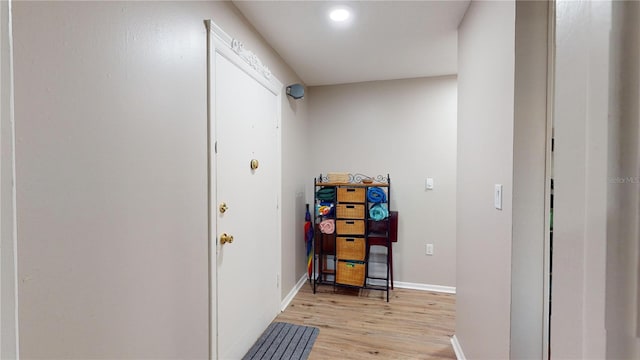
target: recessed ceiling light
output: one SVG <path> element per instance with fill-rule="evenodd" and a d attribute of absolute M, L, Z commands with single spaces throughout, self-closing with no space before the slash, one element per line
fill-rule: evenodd
<path fill-rule="evenodd" d="M 330 19 L 336 22 L 342 22 L 347 20 L 350 18 L 351 14 L 348 9 L 342 8 L 337 8 L 333 10 L 332 10 L 329 15 Z"/>

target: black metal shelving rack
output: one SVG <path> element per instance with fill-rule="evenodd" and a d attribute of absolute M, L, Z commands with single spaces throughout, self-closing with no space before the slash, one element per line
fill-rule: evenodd
<path fill-rule="evenodd" d="M 376 221 L 370 218 L 369 209 L 372 204 L 366 196 L 369 187 L 380 187 L 386 189 L 386 200 L 387 209 L 391 212 L 391 182 L 389 174 L 385 177 L 381 175 L 372 178 L 358 174 L 350 176 L 350 183 L 335 183 L 329 182 L 328 178 L 320 174 L 319 178 L 314 178 L 314 204 L 313 219 L 314 235 L 312 247 L 313 290 L 314 294 L 319 285 L 328 285 L 344 287 L 378 290 L 386 292 L 386 301 L 389 302 L 391 253 L 390 249 L 392 245 L 390 236 L 391 226 L 391 216 L 387 216 L 384 220 Z M 338 203 L 337 188 L 342 187 L 361 187 L 365 189 L 365 198 L 364 234 L 366 245 L 366 251 L 364 263 L 365 269 L 365 277 L 363 286 L 355 286 L 336 282 L 337 257 L 336 250 L 336 231 L 332 234 L 323 234 L 319 229 L 319 223 L 325 219 L 341 220 L 336 215 L 336 207 Z M 386 273 L 385 277 L 370 275 L 369 269 L 370 251 L 372 244 L 368 242 L 374 238 L 379 241 L 375 243 L 386 247 L 386 259 L 385 263 Z M 332 187 L 336 189 L 332 202 L 334 206 L 334 213 L 329 216 L 324 216 L 318 213 L 318 205 L 320 201 L 316 195 L 318 190 L 324 187 Z M 362 179 L 370 179 L 374 181 L 369 184 L 362 183 Z M 383 282 L 384 285 L 372 284 L 376 281 Z M 384 229 L 379 232 L 372 232 L 373 229 Z M 333 269 L 328 267 L 329 260 L 333 265 Z"/>

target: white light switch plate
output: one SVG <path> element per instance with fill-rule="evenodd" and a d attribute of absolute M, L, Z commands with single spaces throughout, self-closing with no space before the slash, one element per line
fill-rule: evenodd
<path fill-rule="evenodd" d="M 426 244 L 426 255 L 434 255 L 434 245 L 432 244 Z"/>
<path fill-rule="evenodd" d="M 432 190 L 434 187 L 434 182 L 433 178 L 427 178 L 425 182 L 425 189 L 428 190 Z"/>
<path fill-rule="evenodd" d="M 495 184 L 494 191 L 494 205 L 496 209 L 501 210 L 502 210 L 502 185 L 500 184 Z"/>

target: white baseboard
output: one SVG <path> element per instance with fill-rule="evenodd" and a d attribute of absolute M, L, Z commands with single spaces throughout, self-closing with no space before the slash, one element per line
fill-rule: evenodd
<path fill-rule="evenodd" d="M 464 354 L 461 346 L 455 334 L 451 338 L 451 342 L 457 359 L 460 360 L 466 360 L 466 358 Z"/>
<path fill-rule="evenodd" d="M 282 301 L 281 304 L 281 311 L 284 311 L 296 295 L 301 288 L 308 280 L 309 279 L 307 274 L 304 274 L 299 280 L 296 284 Z"/>
<path fill-rule="evenodd" d="M 425 291 L 439 292 L 443 293 L 454 294 L 456 293 L 456 288 L 447 286 L 435 285 L 416 283 L 401 282 L 395 281 L 394 283 L 394 287 L 401 288 Z M 309 279 L 307 274 L 303 274 L 296 284 L 282 301 L 281 304 L 281 311 L 284 311 L 302 287 Z"/>
<path fill-rule="evenodd" d="M 394 287 L 409 289 L 427 291 L 439 292 L 443 293 L 456 294 L 456 289 L 455 287 L 436 285 L 425 284 L 417 283 L 413 283 L 394 281 Z"/>

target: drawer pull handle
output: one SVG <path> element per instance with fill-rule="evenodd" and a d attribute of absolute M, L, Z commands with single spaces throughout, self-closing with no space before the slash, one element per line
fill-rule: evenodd
<path fill-rule="evenodd" d="M 346 241 L 349 242 L 353 242 L 356 240 L 353 238 L 347 238 Z"/>
<path fill-rule="evenodd" d="M 345 190 L 348 192 L 355 192 L 356 190 L 357 189 L 349 188 Z"/>
<path fill-rule="evenodd" d="M 346 224 L 353 225 L 356 223 L 353 221 L 346 221 Z"/>
<path fill-rule="evenodd" d="M 356 207 L 353 205 L 347 205 L 346 208 L 350 209 L 354 209 Z"/>

